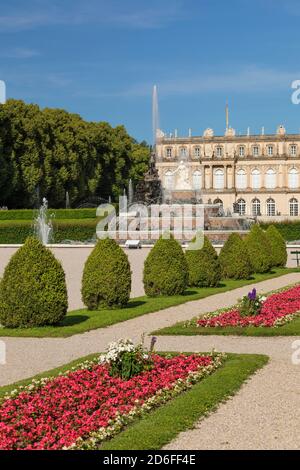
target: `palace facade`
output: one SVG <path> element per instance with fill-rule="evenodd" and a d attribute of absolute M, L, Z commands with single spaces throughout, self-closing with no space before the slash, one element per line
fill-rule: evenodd
<path fill-rule="evenodd" d="M 205 203 L 215 203 L 222 204 L 224 211 L 235 212 L 252 217 L 284 219 L 289 218 L 295 218 L 299 216 L 300 192 L 300 134 L 287 134 L 283 126 L 279 126 L 275 135 L 236 135 L 235 130 L 229 127 L 226 131 L 224 136 L 214 136 L 213 129 L 206 129 L 203 136 L 190 136 L 185 138 L 179 137 L 167 136 L 158 130 L 156 149 L 156 164 L 166 198 L 171 200 L 190 201 L 196 200 Z"/>

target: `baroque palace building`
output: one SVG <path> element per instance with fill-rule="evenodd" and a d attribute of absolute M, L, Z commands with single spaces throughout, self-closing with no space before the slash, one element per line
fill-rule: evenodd
<path fill-rule="evenodd" d="M 225 212 L 234 212 L 251 217 L 284 219 L 298 217 L 300 209 L 300 188 L 299 184 L 300 166 L 300 134 L 287 134 L 285 129 L 281 124 L 274 135 L 243 135 L 237 135 L 232 127 L 227 128 L 224 136 L 214 136 L 213 129 L 206 129 L 203 136 L 189 136 L 184 138 L 171 135 L 167 136 L 159 130 L 157 134 L 156 149 L 156 164 L 163 187 L 165 198 L 175 201 L 198 201 L 205 204 L 213 203 L 222 205 Z"/>

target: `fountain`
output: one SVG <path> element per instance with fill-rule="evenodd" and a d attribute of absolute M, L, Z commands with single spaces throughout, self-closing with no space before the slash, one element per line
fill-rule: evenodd
<path fill-rule="evenodd" d="M 36 237 L 45 245 L 49 244 L 51 241 L 53 233 L 53 228 L 51 218 L 48 217 L 48 202 L 46 198 L 43 198 L 43 202 L 40 208 L 37 216 L 34 220 L 34 232 Z"/>
<path fill-rule="evenodd" d="M 130 177 L 128 188 L 128 204 L 131 205 L 132 205 L 134 198 L 134 193 L 132 180 Z"/>
<path fill-rule="evenodd" d="M 66 209 L 69 209 L 70 207 L 70 200 L 69 193 L 70 192 L 66 191 L 66 202 L 65 206 L 66 204 Z"/>
<path fill-rule="evenodd" d="M 159 130 L 158 96 L 157 87 L 156 84 L 153 88 L 152 103 L 152 120 L 153 142 L 153 149 L 151 152 L 149 167 L 148 171 L 144 174 L 144 179 L 137 184 L 136 191 L 134 198 L 134 202 L 142 202 L 148 206 L 152 204 L 158 204 L 162 203 L 163 198 L 162 187 L 157 168 L 156 167 L 156 147 L 157 137 Z"/>

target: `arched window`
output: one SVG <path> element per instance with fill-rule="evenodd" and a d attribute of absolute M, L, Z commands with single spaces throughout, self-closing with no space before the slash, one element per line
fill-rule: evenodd
<path fill-rule="evenodd" d="M 236 176 L 236 187 L 240 189 L 244 189 L 247 188 L 247 176 L 245 170 L 241 169 L 237 171 Z"/>
<path fill-rule="evenodd" d="M 256 198 L 252 200 L 252 215 L 255 216 L 260 216 L 261 214 L 261 204 L 259 199 Z"/>
<path fill-rule="evenodd" d="M 198 170 L 196 170 L 193 174 L 193 189 L 196 190 L 200 190 L 202 186 L 201 176 L 201 172 Z"/>
<path fill-rule="evenodd" d="M 238 213 L 241 215 L 245 215 L 246 211 L 246 203 L 244 199 L 240 199 L 237 201 Z"/>
<path fill-rule="evenodd" d="M 216 169 L 214 172 L 214 189 L 224 189 L 224 171 L 221 169 Z"/>
<path fill-rule="evenodd" d="M 289 170 L 288 177 L 288 187 L 293 189 L 298 188 L 299 184 L 298 170 L 296 168 L 292 168 Z"/>
<path fill-rule="evenodd" d="M 266 203 L 266 208 L 267 216 L 275 216 L 276 210 L 275 200 L 273 198 L 269 198 Z"/>
<path fill-rule="evenodd" d="M 171 171 L 167 171 L 165 174 L 165 179 L 164 177 L 165 183 L 165 188 L 169 190 L 172 190 L 173 188 L 173 175 Z"/>
<path fill-rule="evenodd" d="M 299 209 L 298 200 L 295 198 L 291 198 L 289 202 L 289 208 L 290 216 L 298 216 L 299 214 Z"/>
<path fill-rule="evenodd" d="M 223 207 L 223 201 L 219 198 L 215 199 L 213 202 L 214 204 L 218 204 Z"/>
<path fill-rule="evenodd" d="M 276 188 L 276 172 L 271 168 L 267 170 L 266 174 L 265 187 L 269 189 L 273 189 Z"/>
<path fill-rule="evenodd" d="M 257 169 L 253 169 L 251 173 L 252 180 L 251 187 L 252 185 L 252 189 L 260 189 L 261 185 L 261 174 L 259 170 Z"/>

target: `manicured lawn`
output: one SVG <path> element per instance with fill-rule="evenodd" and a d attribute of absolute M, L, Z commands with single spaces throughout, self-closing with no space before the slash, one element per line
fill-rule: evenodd
<path fill-rule="evenodd" d="M 101 446 L 101 450 L 114 450 L 159 449 L 168 443 L 177 436 L 179 432 L 192 428 L 195 422 L 208 413 L 213 411 L 225 400 L 234 395 L 249 377 L 268 362 L 267 356 L 260 355 L 234 354 L 228 354 L 225 363 L 211 375 L 206 377 L 200 382 L 195 385 L 188 391 L 183 393 L 171 401 L 151 412 L 141 419 L 137 419 L 123 431 L 115 437 Z M 39 375 L 34 378 L 57 376 L 60 372 L 64 372 L 87 358 L 82 358 L 67 365 Z M 33 379 L 29 379 L 16 384 L 0 388 L 0 397 L 15 388 L 16 385 L 26 385 Z M 88 356 L 89 359 L 96 356 Z"/>
<path fill-rule="evenodd" d="M 250 336 L 263 336 L 267 337 L 278 336 L 296 336 L 300 335 L 300 317 L 296 317 L 295 320 L 278 327 L 252 327 L 254 326 L 246 327 L 207 327 L 185 326 L 183 321 L 170 327 L 155 331 L 153 334 L 158 335 L 185 335 L 189 336 L 198 335 L 227 335 Z"/>
<path fill-rule="evenodd" d="M 104 309 L 97 311 L 90 311 L 86 309 L 77 310 L 69 312 L 63 321 L 59 324 L 55 326 L 16 329 L 0 328 L 0 337 L 66 337 L 81 333 L 98 328 L 102 328 L 146 314 L 162 310 L 172 306 L 180 305 L 189 301 L 200 299 L 219 293 L 235 289 L 249 284 L 256 283 L 272 278 L 278 277 L 293 272 L 300 272 L 300 269 L 295 268 L 291 269 L 283 268 L 278 268 L 267 274 L 257 274 L 248 280 L 223 280 L 218 288 L 192 288 L 186 291 L 184 295 L 180 296 L 151 298 L 146 297 L 146 296 L 132 299 L 126 308 L 120 309 Z"/>

